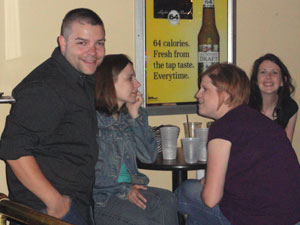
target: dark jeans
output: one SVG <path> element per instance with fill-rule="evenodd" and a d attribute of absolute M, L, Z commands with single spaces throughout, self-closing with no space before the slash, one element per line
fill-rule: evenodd
<path fill-rule="evenodd" d="M 177 212 L 176 199 L 173 193 L 167 190 L 156 188 L 151 187 L 147 187 L 147 190 L 139 190 L 142 195 L 147 199 L 146 207 L 147 208 L 143 210 L 128 200 L 122 200 L 115 196 L 111 196 L 108 201 L 105 207 L 95 204 L 94 212 L 95 222 L 96 225 L 178 225 L 178 219 Z"/>
<path fill-rule="evenodd" d="M 88 224 L 81 216 L 73 200 L 72 202 L 69 210 L 64 217 L 63 217 L 60 219 L 66 222 L 70 223 L 74 225 L 92 225 L 93 223 L 92 221 L 91 224 Z M 14 220 L 11 220 L 10 225 L 25 225 L 22 223 L 18 222 Z M 42 213 L 47 214 L 46 211 L 46 209 L 41 210 Z"/>
<path fill-rule="evenodd" d="M 78 210 L 73 200 L 72 202 L 69 211 L 66 213 L 67 214 L 60 219 L 66 222 L 70 223 L 74 225 L 89 225 L 83 218 L 80 214 Z"/>

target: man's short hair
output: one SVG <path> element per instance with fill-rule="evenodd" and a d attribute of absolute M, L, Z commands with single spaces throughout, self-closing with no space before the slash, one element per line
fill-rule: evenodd
<path fill-rule="evenodd" d="M 95 12 L 89 9 L 85 8 L 78 8 L 70 11 L 66 14 L 63 20 L 61 28 L 61 35 L 65 37 L 67 39 L 70 33 L 71 26 L 74 21 L 79 22 L 86 23 L 92 25 L 97 25 L 105 27 L 104 26 L 103 22 L 101 19 Z"/>

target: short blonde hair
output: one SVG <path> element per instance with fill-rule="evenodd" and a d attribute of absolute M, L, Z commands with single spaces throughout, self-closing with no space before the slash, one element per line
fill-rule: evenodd
<path fill-rule="evenodd" d="M 218 63 L 211 66 L 205 71 L 200 75 L 200 84 L 203 77 L 207 75 L 211 80 L 213 85 L 216 86 L 219 93 L 223 91 L 229 94 L 230 97 L 226 103 L 230 106 L 237 106 L 243 104 L 248 104 L 250 93 L 250 84 L 249 79 L 245 72 L 240 68 L 233 64 L 223 63 Z M 218 104 L 222 105 L 222 102 Z"/>

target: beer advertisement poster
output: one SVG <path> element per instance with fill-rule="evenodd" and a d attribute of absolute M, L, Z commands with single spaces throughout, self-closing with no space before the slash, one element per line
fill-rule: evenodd
<path fill-rule="evenodd" d="M 145 24 L 146 41 L 145 45 L 146 95 L 146 105 L 156 104 L 189 103 L 196 101 L 195 96 L 198 89 L 198 74 L 202 72 L 210 65 L 214 63 L 227 61 L 228 57 L 228 26 L 227 22 L 228 4 L 228 0 L 145 0 Z M 210 26 L 216 26 L 212 30 Z"/>

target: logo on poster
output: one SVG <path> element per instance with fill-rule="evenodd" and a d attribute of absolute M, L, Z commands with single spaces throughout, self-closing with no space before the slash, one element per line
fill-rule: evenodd
<path fill-rule="evenodd" d="M 168 15 L 168 20 L 171 25 L 176 25 L 178 24 L 180 19 L 180 15 L 178 11 L 174 10 L 171 10 Z"/>

